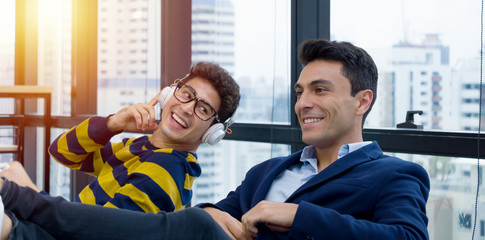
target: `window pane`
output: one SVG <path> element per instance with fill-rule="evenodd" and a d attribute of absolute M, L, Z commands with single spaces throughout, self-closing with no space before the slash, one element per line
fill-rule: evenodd
<path fill-rule="evenodd" d="M 157 0 L 142 0 L 138 1 L 118 0 L 98 0 L 98 7 L 98 107 L 98 115 L 107 115 L 115 112 L 124 107 L 140 102 L 148 102 L 160 90 L 160 65 L 161 3 Z"/>
<path fill-rule="evenodd" d="M 200 203 L 207 202 L 214 203 L 224 198 L 231 191 L 235 190 L 240 184 L 248 170 L 253 166 L 270 158 L 276 156 L 285 156 L 290 153 L 290 149 L 289 145 L 237 141 L 224 140 L 215 146 L 210 146 L 206 144 L 201 145 L 197 152 L 198 160 L 202 170 L 202 175 L 194 181 L 193 190 L 193 197 L 191 203 L 192 206 Z"/>
<path fill-rule="evenodd" d="M 71 108 L 71 36 L 72 14 L 72 1 L 56 0 L 38 0 L 38 36 L 37 65 L 38 69 L 37 81 L 38 85 L 45 86 L 53 86 L 53 91 L 51 98 L 52 115 L 59 115 L 70 116 Z M 39 108 L 43 111 L 43 103 L 38 101 Z"/>
<path fill-rule="evenodd" d="M 483 183 L 483 167 L 480 166 L 480 173 L 477 172 L 477 159 L 445 157 L 419 155 L 399 154 L 394 154 L 398 157 L 418 163 L 426 169 L 430 178 L 431 188 L 427 204 L 428 230 L 431 240 L 454 239 L 471 239 L 475 215 L 474 211 L 476 190 L 478 179 Z M 485 219 L 484 214 L 480 211 L 485 205 L 479 202 L 478 207 L 479 211 L 477 219 L 477 236 L 481 228 L 480 222 Z M 481 184 L 480 191 L 483 191 L 483 184 Z M 482 161 L 480 165 L 484 164 Z"/>
<path fill-rule="evenodd" d="M 15 35 L 15 15 L 15 0 L 5 0 L 0 2 L 0 32 L 2 33 L 2 37 L 0 39 L 0 86 L 5 86 L 14 85 L 14 67 Z M 1 104 L 2 111 L 6 104 Z"/>
<path fill-rule="evenodd" d="M 53 86 L 53 91 L 51 97 L 51 116 L 70 116 L 71 110 L 71 47 L 72 5 L 72 1 L 58 0 L 38 0 L 37 9 L 38 13 L 37 28 L 37 84 L 41 86 Z M 49 191 L 51 195 L 58 196 L 69 197 L 69 170 L 57 163 L 51 157 Z M 37 152 L 37 159 L 44 159 L 44 144 L 50 144 L 44 141 L 44 128 L 36 128 L 37 134 L 36 146 Z M 44 168 L 43 161 L 36 161 L 36 182 L 39 187 L 43 185 Z M 37 100 L 37 112 L 44 115 L 44 100 Z M 51 141 L 62 132 L 55 129 L 51 129 Z"/>
<path fill-rule="evenodd" d="M 406 111 L 413 110 L 423 110 L 423 115 L 416 115 L 415 123 L 421 125 L 426 129 L 463 130 L 478 130 L 479 113 L 480 47 L 480 2 L 471 0 L 455 1 L 397 1 L 375 0 L 366 1 L 350 0 L 341 0 L 331 2 L 331 35 L 334 40 L 351 42 L 366 49 L 373 57 L 379 67 L 379 84 L 377 101 L 366 122 L 366 127 L 393 127 L 405 121 Z"/>
<path fill-rule="evenodd" d="M 0 1 L 0 32 L 2 33 L 2 37 L 0 37 L 0 86 L 9 86 L 14 85 L 14 71 L 15 27 L 15 4 L 15 0 L 7 0 L 5 1 Z M 14 144 L 15 129 L 10 126 L 0 126 L 0 145 L 10 145 Z M 14 113 L 14 103 L 13 99 L 0 98 L 0 114 L 10 114 Z M 14 156 L 14 154 L 0 154 L 0 162 L 10 161 Z"/>
<path fill-rule="evenodd" d="M 205 61 L 216 62 L 229 71 L 240 85 L 241 89 L 241 100 L 236 121 L 240 122 L 289 124 L 289 119 L 290 47 L 290 23 L 289 0 L 278 1 L 274 0 L 263 1 L 253 0 L 238 1 L 222 0 L 192 0 L 192 62 Z"/>
<path fill-rule="evenodd" d="M 49 194 L 53 196 L 61 196 L 66 199 L 70 200 L 71 188 L 70 184 L 71 174 L 71 170 L 63 165 L 59 163 L 51 157 L 50 178 L 50 189 Z M 70 129 L 51 128 L 51 142 L 59 136 Z M 40 155 L 40 160 L 42 157 Z"/>

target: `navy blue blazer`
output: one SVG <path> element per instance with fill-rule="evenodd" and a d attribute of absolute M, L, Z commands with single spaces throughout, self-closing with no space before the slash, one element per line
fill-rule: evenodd
<path fill-rule="evenodd" d="M 426 204 L 430 186 L 427 172 L 417 164 L 394 157 L 384 155 L 377 143 L 374 142 L 355 151 L 336 161 L 319 173 L 293 193 L 285 202 L 300 204 L 289 233 L 273 232 L 263 224 L 260 224 L 257 239 L 337 239 L 341 240 L 358 239 L 428 239 L 427 227 Z M 301 151 L 285 157 L 273 158 L 255 166 L 249 170 L 241 185 L 234 191 L 230 192 L 226 198 L 217 203 L 215 207 L 227 212 L 235 218 L 240 220 L 243 214 L 264 199 L 275 177 L 293 164 L 300 160 Z"/>

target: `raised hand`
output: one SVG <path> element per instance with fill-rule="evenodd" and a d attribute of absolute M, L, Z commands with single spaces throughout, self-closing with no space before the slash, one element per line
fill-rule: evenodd
<path fill-rule="evenodd" d="M 116 132 L 125 130 L 128 131 L 137 131 L 154 130 L 159 126 L 155 122 L 155 110 L 154 106 L 158 103 L 158 96 L 160 95 L 160 91 L 158 94 L 147 103 L 138 103 L 124 108 L 120 110 L 115 114 L 111 116 L 108 120 L 108 127 L 111 131 Z"/>

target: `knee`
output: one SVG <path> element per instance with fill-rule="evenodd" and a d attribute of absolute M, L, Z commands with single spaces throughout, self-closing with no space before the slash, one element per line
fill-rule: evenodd
<path fill-rule="evenodd" d="M 184 210 L 186 213 L 188 218 L 189 218 L 188 220 L 199 222 L 212 222 L 213 220 L 212 218 L 207 212 L 200 208 L 196 207 L 191 207 Z"/>

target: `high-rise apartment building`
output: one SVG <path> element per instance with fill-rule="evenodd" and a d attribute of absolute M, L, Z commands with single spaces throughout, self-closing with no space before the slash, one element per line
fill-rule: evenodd
<path fill-rule="evenodd" d="M 485 115 L 484 113 L 485 109 L 482 108 L 481 118 L 479 113 L 480 107 L 480 84 L 478 79 L 480 78 L 480 58 L 461 59 L 457 65 L 452 68 L 452 78 L 453 90 L 452 95 L 457 100 L 453 103 L 456 110 L 455 124 L 459 126 L 460 130 L 478 131 L 479 119 L 481 119 L 481 131 L 485 130 Z M 485 95 L 485 90 L 482 89 L 482 100 Z M 481 105 L 485 106 L 485 102 L 483 99 Z"/>
<path fill-rule="evenodd" d="M 235 42 L 234 23 L 234 7 L 231 0 L 192 0 L 192 62 L 207 61 L 217 63 L 226 69 L 230 74 L 234 74 L 234 46 Z"/>
<path fill-rule="evenodd" d="M 158 91 L 160 87 L 160 15 L 161 11 L 160 2 L 145 0 L 136 1 L 120 0 L 99 0 L 98 5 L 98 102 L 98 114 L 103 115 L 110 114 L 126 106 L 139 102 L 148 102 Z M 113 99 L 121 99 L 121 100 L 113 101 Z"/>
<path fill-rule="evenodd" d="M 422 124 L 424 129 L 444 129 L 448 123 L 449 125 L 452 112 L 450 98 L 443 98 L 443 95 L 451 93 L 451 73 L 449 63 L 449 51 L 448 47 L 442 45 L 437 35 L 430 34 L 419 44 L 400 43 L 394 46 L 391 50 L 391 60 L 385 70 L 380 76 L 380 89 L 384 91 L 378 92 L 381 104 L 380 109 L 385 109 L 386 118 L 381 118 L 381 125 L 395 127 L 397 124 L 405 121 L 407 111 L 416 110 L 420 110 L 424 113 L 420 116 L 416 114 L 417 124 Z"/>

